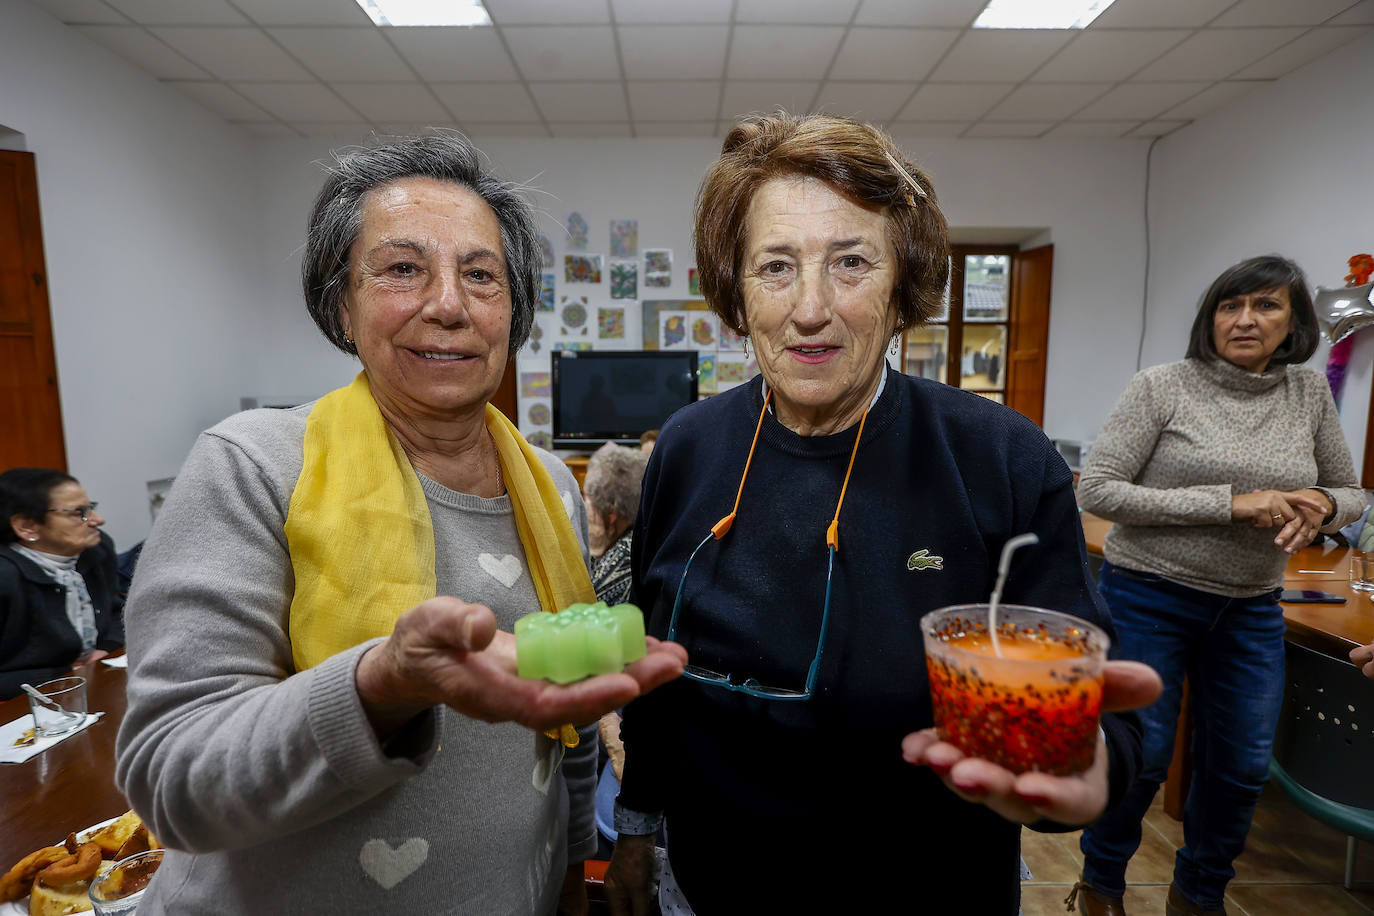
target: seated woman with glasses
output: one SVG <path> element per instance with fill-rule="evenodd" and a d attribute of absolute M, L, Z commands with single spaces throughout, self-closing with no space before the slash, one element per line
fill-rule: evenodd
<path fill-rule="evenodd" d="M 1018 534 L 1035 533 L 1040 544 L 1017 553 L 1003 599 L 1069 612 L 1111 629 L 1090 577 L 1069 471 L 1045 436 L 1023 416 L 973 394 L 889 370 L 885 355 L 903 332 L 937 312 L 949 269 L 946 225 L 929 181 L 880 130 L 842 118 L 780 114 L 741 121 L 730 131 L 698 194 L 694 242 L 705 296 L 725 324 L 748 337 L 763 377 L 680 411 L 664 425 L 647 470 L 634 536 L 633 595 L 654 635 L 678 639 L 690 653 L 686 676 L 627 706 L 623 731 L 627 762 L 614 825 L 620 836 L 606 881 L 620 912 L 647 912 L 653 834 L 665 814 L 668 860 L 659 890 L 664 913 L 821 912 L 1017 913 L 1020 824 L 1051 830 L 1091 822 L 1129 786 L 1141 755 L 1139 724 L 1131 714 L 1105 716 L 1094 765 L 1080 776 L 1015 775 L 935 739 L 919 619 L 938 607 L 988 600 L 1003 543 Z M 1153 700 L 1159 681 L 1144 665 L 1107 663 L 1106 708 L 1125 710 Z"/>
<path fill-rule="evenodd" d="M 0 475 L 0 700 L 20 694 L 22 683 L 36 684 L 65 674 L 68 670 L 95 662 L 125 644 L 114 542 L 98 528 L 104 521 L 78 480 L 60 471 L 37 468 L 13 468 Z"/>

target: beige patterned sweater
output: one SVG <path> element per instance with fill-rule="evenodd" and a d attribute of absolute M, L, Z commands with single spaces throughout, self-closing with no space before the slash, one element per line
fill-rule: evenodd
<path fill-rule="evenodd" d="M 1274 542 L 1275 531 L 1231 520 L 1231 496 L 1259 489 L 1295 490 L 1314 486 L 1331 498 L 1336 510 L 1321 529 L 1332 533 L 1357 518 L 1365 505 L 1327 381 L 1319 371 L 1303 366 L 1279 366 L 1257 376 L 1224 361 L 1186 359 L 1137 372 L 1105 422 L 1082 472 L 1078 493 L 1080 507 L 1116 523 L 1105 539 L 1105 555 L 1113 565 L 1153 573 L 1190 587 L 1234 597 L 1255 596 L 1281 586 L 1288 557 Z"/>

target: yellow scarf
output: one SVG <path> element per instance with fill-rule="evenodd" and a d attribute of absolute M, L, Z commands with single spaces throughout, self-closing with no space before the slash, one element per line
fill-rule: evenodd
<path fill-rule="evenodd" d="M 364 371 L 351 384 L 321 397 L 307 419 L 302 470 L 291 498 L 285 528 L 296 583 L 290 611 L 289 632 L 295 666 L 301 671 L 368 639 L 390 634 L 399 615 L 436 594 L 434 534 L 427 503 L 416 473 L 375 403 Z M 560 494 L 537 454 L 508 419 L 488 404 L 484 422 L 494 441 L 529 570 L 542 610 L 555 611 L 575 602 L 596 601 L 578 542 Z"/>

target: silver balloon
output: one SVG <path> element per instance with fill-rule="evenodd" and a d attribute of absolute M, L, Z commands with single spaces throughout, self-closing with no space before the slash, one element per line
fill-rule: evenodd
<path fill-rule="evenodd" d="M 1318 287 L 1314 302 L 1318 319 L 1325 333 L 1333 344 L 1374 323 L 1374 304 L 1370 298 L 1374 288 L 1374 282 L 1333 289 Z"/>

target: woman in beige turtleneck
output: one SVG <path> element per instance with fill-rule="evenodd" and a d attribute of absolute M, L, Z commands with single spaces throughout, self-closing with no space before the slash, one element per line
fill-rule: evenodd
<path fill-rule="evenodd" d="M 1185 360 L 1144 370 L 1134 377 L 1101 429 L 1079 483 L 1080 506 L 1116 523 L 1107 538 L 1099 587 L 1113 614 L 1123 655 L 1154 666 L 1166 683 L 1163 696 L 1140 714 L 1145 727 L 1145 765 L 1124 801 L 1083 834 L 1084 870 L 1077 901 L 1088 916 L 1124 913 L 1125 868 L 1140 842 L 1142 818 L 1168 772 L 1184 676 L 1189 680 L 1195 717 L 1194 776 L 1167 906 L 1169 915 L 1224 913 L 1223 899 L 1267 772 L 1283 690 L 1285 625 L 1278 600 L 1288 556 L 1310 543 L 1318 530 L 1333 532 L 1357 517 L 1365 504 L 1325 376 L 1302 365 L 1316 350 L 1318 326 L 1304 276 L 1297 265 L 1276 255 L 1245 260 L 1221 273 L 1201 299 Z"/>

